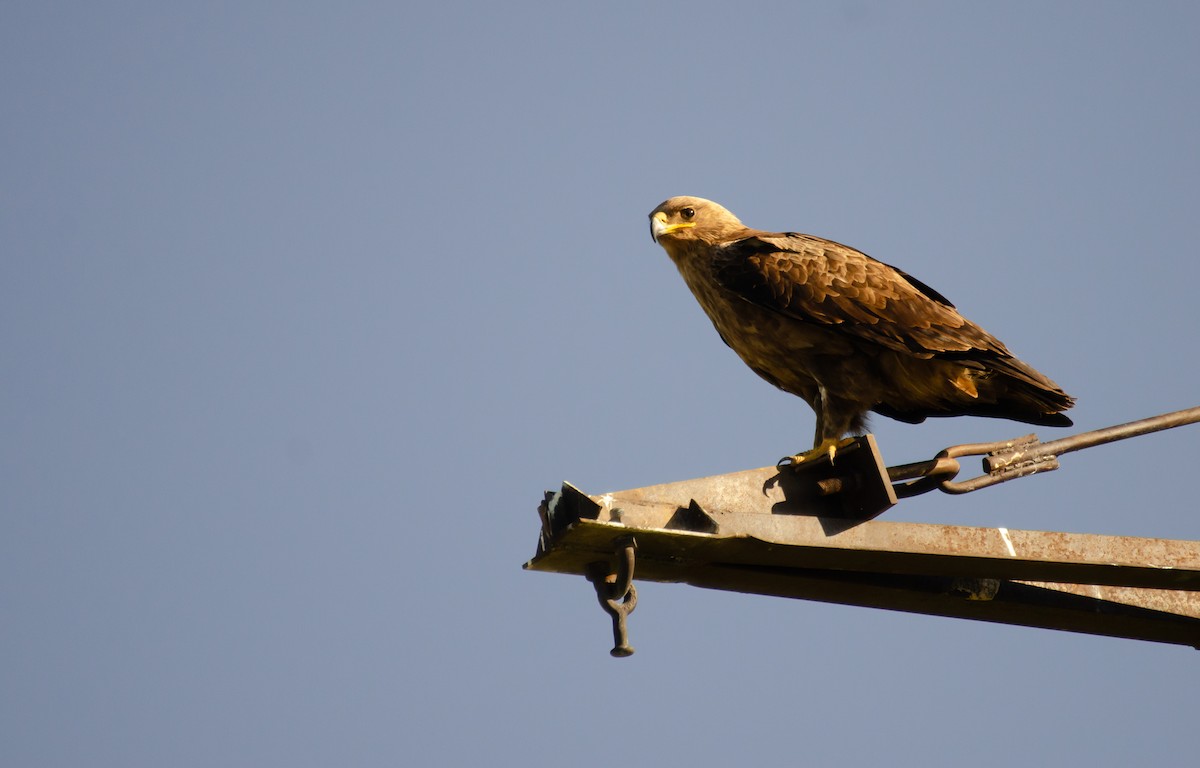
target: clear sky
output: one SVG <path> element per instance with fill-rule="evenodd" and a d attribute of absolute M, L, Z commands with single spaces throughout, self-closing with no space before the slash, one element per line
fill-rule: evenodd
<path fill-rule="evenodd" d="M 610 626 L 583 578 L 521 571 L 536 546 L 540 495 L 567 479 L 591 494 L 760 466 L 811 443 L 812 412 L 755 377 L 724 347 L 648 230 L 646 214 L 669 195 L 715 198 L 756 228 L 806 231 L 853 245 L 920 278 L 1080 399 L 1073 415 L 1080 431 L 1200 404 L 1196 232 L 1200 169 L 1200 6 L 1189 3 L 716 3 L 3 3 L 0 13 L 0 763 L 7 766 L 650 765 L 1169 765 L 1194 748 L 1200 655 L 1192 649 L 645 583 L 630 624 L 635 657 L 610 659 Z M 887 513 L 894 520 L 1200 539 L 1193 481 L 1198 427 L 1064 456 L 1062 470 L 964 497 L 925 495 Z M 947 445 L 1025 435 L 1028 426 L 978 418 L 905 425 L 878 418 L 873 427 L 889 464 L 925 459 Z"/>

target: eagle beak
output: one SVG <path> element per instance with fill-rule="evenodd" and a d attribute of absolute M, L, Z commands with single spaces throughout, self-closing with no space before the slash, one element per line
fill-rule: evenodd
<path fill-rule="evenodd" d="M 682 229 L 690 228 L 696 225 L 692 222 L 681 222 L 671 225 L 667 223 L 668 217 L 665 212 L 660 211 L 653 214 L 650 218 L 651 232 L 653 241 L 658 243 L 661 237 Z"/>

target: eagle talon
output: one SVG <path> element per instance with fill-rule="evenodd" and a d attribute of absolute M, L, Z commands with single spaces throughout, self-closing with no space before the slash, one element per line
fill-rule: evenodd
<path fill-rule="evenodd" d="M 803 464 L 812 465 L 826 460 L 832 465 L 835 461 L 835 457 L 838 450 L 847 448 L 855 443 L 855 438 L 849 437 L 840 440 L 828 439 L 821 442 L 811 450 L 794 455 L 782 457 L 777 463 L 777 468 L 798 468 Z"/>

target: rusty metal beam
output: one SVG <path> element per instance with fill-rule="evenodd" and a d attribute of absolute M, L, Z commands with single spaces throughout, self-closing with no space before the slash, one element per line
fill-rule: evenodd
<path fill-rule="evenodd" d="M 611 562 L 616 545 L 634 538 L 637 550 L 636 579 L 686 583 L 701 587 L 790 597 L 1195 646 L 1200 646 L 1200 542 L 985 528 L 853 520 L 828 515 L 836 502 L 790 472 L 773 467 L 592 496 L 567 485 L 545 499 L 541 541 L 527 569 L 586 575 Z"/>

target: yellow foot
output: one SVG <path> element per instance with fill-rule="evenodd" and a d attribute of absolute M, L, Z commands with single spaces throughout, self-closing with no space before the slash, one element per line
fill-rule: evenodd
<path fill-rule="evenodd" d="M 832 464 L 834 461 L 836 452 L 840 449 L 846 448 L 853 444 L 856 438 L 847 437 L 840 440 L 828 439 L 823 441 L 810 450 L 794 455 L 784 457 L 777 462 L 777 467 L 798 467 L 806 463 L 810 465 L 826 459 Z"/>

